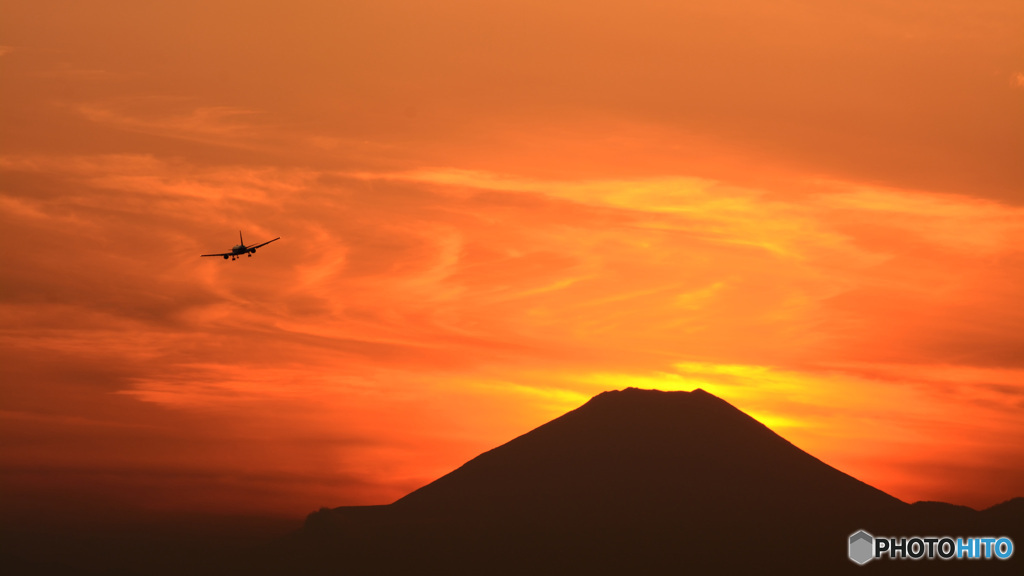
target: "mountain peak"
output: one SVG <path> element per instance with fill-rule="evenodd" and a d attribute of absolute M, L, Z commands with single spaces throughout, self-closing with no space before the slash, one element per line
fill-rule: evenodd
<path fill-rule="evenodd" d="M 666 391 L 655 389 L 646 389 L 635 387 L 628 387 L 621 390 L 613 390 L 601 392 L 590 400 L 605 397 L 628 396 L 648 396 L 652 397 L 670 395 L 704 396 L 718 398 L 701 388 L 696 388 L 690 392 L 684 391 Z"/>
<path fill-rule="evenodd" d="M 669 406 L 698 405 L 702 404 L 706 406 L 714 404 L 727 406 L 733 410 L 740 412 L 720 398 L 700 388 L 696 388 L 691 391 L 666 391 L 654 389 L 644 389 L 633 387 L 629 387 L 621 390 L 614 390 L 602 392 L 592 398 L 580 408 L 593 404 L 602 404 L 606 403 L 632 405 L 653 407 L 659 404 Z"/>

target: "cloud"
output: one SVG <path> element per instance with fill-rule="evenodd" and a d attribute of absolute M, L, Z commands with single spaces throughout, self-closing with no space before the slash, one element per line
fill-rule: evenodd
<path fill-rule="evenodd" d="M 59 246 L 117 273 L 122 285 L 104 286 L 98 275 L 79 270 L 74 299 L 88 301 L 91 308 L 145 322 L 150 309 L 175 326 L 259 327 L 296 346 L 318 345 L 351 351 L 398 350 L 409 361 L 428 350 L 443 364 L 441 349 L 514 350 L 523 346 L 590 347 L 589 333 L 603 333 L 640 354 L 649 346 L 660 350 L 677 330 L 689 331 L 701 355 L 723 350 L 779 360 L 799 357 L 774 338 L 735 340 L 734 332 L 783 330 L 819 353 L 842 354 L 852 337 L 864 343 L 879 337 L 874 326 L 889 315 L 893 298 L 908 304 L 898 328 L 903 354 L 930 354 L 928 342 L 960 331 L 963 338 L 1005 339 L 1010 335 L 999 327 L 1016 281 L 1012 268 L 989 268 L 976 259 L 1016 254 L 1017 209 L 970 198 L 833 184 L 807 202 L 781 200 L 767 193 L 703 179 L 676 178 L 574 182 L 526 179 L 475 172 L 443 171 L 349 175 L 345 172 L 251 167 L 202 168 L 140 155 L 53 159 L 7 158 L 3 166 L 31 181 L 61 175 L 75 191 L 52 196 L 14 192 L 3 199 L 23 219 L 10 228 L 54 256 L 23 258 L 25 268 L 57 277 Z M 247 237 L 285 235 L 272 249 L 289 260 L 286 286 L 249 288 L 225 277 L 226 268 L 186 266 L 194 256 L 228 240 L 209 234 L 197 242 L 202 225 L 187 212 L 214 219 L 213 225 L 234 228 L 221 214 L 254 214 L 273 226 L 245 227 Z M 183 291 L 168 299 L 150 297 L 144 283 L 155 274 Z M 160 271 L 167 259 L 139 258 L 138 237 L 160 246 L 161 253 L 172 257 L 170 271 Z M 26 279 L 24 293 L 62 295 Z M 543 337 L 532 335 L 531 325 L 539 323 L 554 331 Z M 975 317 L 975 329 L 964 333 L 955 324 Z M 961 273 L 948 274 L 949 258 L 961 261 Z M 74 239 L 107 236 L 100 247 Z M 202 286 L 173 276 L 187 270 Z M 861 355 L 887 347 L 860 345 Z M 849 330 L 854 313 L 864 328 Z M 940 305 L 946 310 L 938 318 L 928 311 Z M 245 307 L 261 305 L 258 315 Z"/>
<path fill-rule="evenodd" d="M 886 454 L 896 454 L 886 435 L 918 430 L 966 435 L 967 421 L 941 432 L 940 419 L 965 406 L 996 428 L 969 432 L 976 449 L 993 429 L 1014 430 L 1014 422 L 993 415 L 1012 414 L 1019 372 L 1009 351 L 1020 342 L 1012 307 L 1020 279 L 1014 268 L 1017 208 L 971 198 L 831 182 L 814 195 L 788 196 L 701 178 L 658 177 L 570 182 L 449 169 L 363 173 L 269 166 L 206 166 L 143 155 L 5 157 L 0 166 L 13 183 L 2 195 L 12 271 L 3 299 L 4 339 L 19 388 L 38 378 L 44 390 L 68 396 L 50 404 L 29 391 L 8 408 L 22 415 L 136 426 L 144 413 L 159 428 L 148 442 L 173 459 L 185 458 L 194 442 L 213 442 L 201 461 L 213 471 L 232 437 L 253 450 L 280 433 L 280 450 L 309 438 L 335 439 L 307 446 L 308 461 L 282 455 L 255 468 L 278 467 L 303 482 L 315 461 L 330 460 L 335 471 L 393 495 L 558 414 L 598 391 L 632 385 L 711 390 L 780 429 L 805 449 L 882 486 L 901 469 L 894 459 L 870 466 L 863 453 L 844 451 L 834 439 L 868 436 Z M 248 238 L 282 236 L 282 241 L 242 262 L 209 261 L 197 255 L 232 242 L 239 226 Z M 908 471 L 899 494 L 945 493 L 913 482 Z M 981 225 L 993 231 L 962 246 L 955 237 Z M 118 437 L 99 435 L 93 450 L 118 452 Z M 80 442 L 53 452 L 54 461 L 75 461 Z M 43 358 L 57 358 L 64 371 L 36 370 Z M 948 461 L 959 453 L 936 450 L 932 461 Z M 372 446 L 347 442 L 352 437 L 375 439 Z M 28 459 L 32 444 L 18 444 L 17 452 Z M 129 406 L 146 406 L 139 416 L 123 411 Z M 347 498 L 370 497 L 354 488 Z M 933 367 L 918 376 L 914 366 Z"/>
<path fill-rule="evenodd" d="M 228 107 L 205 107 L 195 108 L 174 116 L 154 116 L 130 115 L 107 108 L 94 105 L 83 105 L 78 108 L 78 112 L 90 121 L 114 126 L 120 129 L 200 142 L 245 147 L 253 146 L 251 141 L 256 139 L 252 117 L 257 115 L 257 111 Z"/>
<path fill-rule="evenodd" d="M 939 245 L 947 252 L 970 252 L 980 256 L 995 257 L 1020 252 L 1024 234 L 1024 208 L 1017 207 L 964 195 L 939 194 L 873 187 L 847 186 L 847 190 L 818 196 L 817 204 L 840 211 L 862 211 L 859 219 L 863 221 L 871 220 L 875 225 Z"/>

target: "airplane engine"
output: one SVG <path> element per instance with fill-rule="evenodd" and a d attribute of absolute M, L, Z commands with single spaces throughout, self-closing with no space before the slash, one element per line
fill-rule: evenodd
<path fill-rule="evenodd" d="M 229 256 L 228 255 L 224 255 L 223 257 L 224 259 L 228 259 Z"/>

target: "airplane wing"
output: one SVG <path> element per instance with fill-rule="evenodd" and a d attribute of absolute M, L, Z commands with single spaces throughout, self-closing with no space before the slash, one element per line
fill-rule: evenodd
<path fill-rule="evenodd" d="M 263 243 L 258 245 L 252 246 L 247 247 L 248 250 L 254 250 L 258 248 L 280 239 L 280 237 L 278 237 L 274 239 Z"/>
<path fill-rule="evenodd" d="M 226 256 L 230 256 L 233 254 L 229 252 L 230 253 L 210 254 L 204 254 L 200 256 L 203 257 L 214 257 L 219 256 L 221 257 Z"/>

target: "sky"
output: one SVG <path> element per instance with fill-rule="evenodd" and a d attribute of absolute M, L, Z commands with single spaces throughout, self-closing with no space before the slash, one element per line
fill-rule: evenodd
<path fill-rule="evenodd" d="M 1024 36 L 1024 5 L 1016 0 L 562 1 L 115 1 L 0 1 L 0 480 L 5 518 L 64 513 L 90 518 L 203 511 L 300 517 L 322 506 L 385 504 L 608 389 L 708 390 L 747 412 L 813 456 L 905 501 L 938 500 L 984 508 L 1024 493 Z M 249 259 L 199 258 L 235 245 L 240 231 L 247 244 L 282 237 Z"/>

